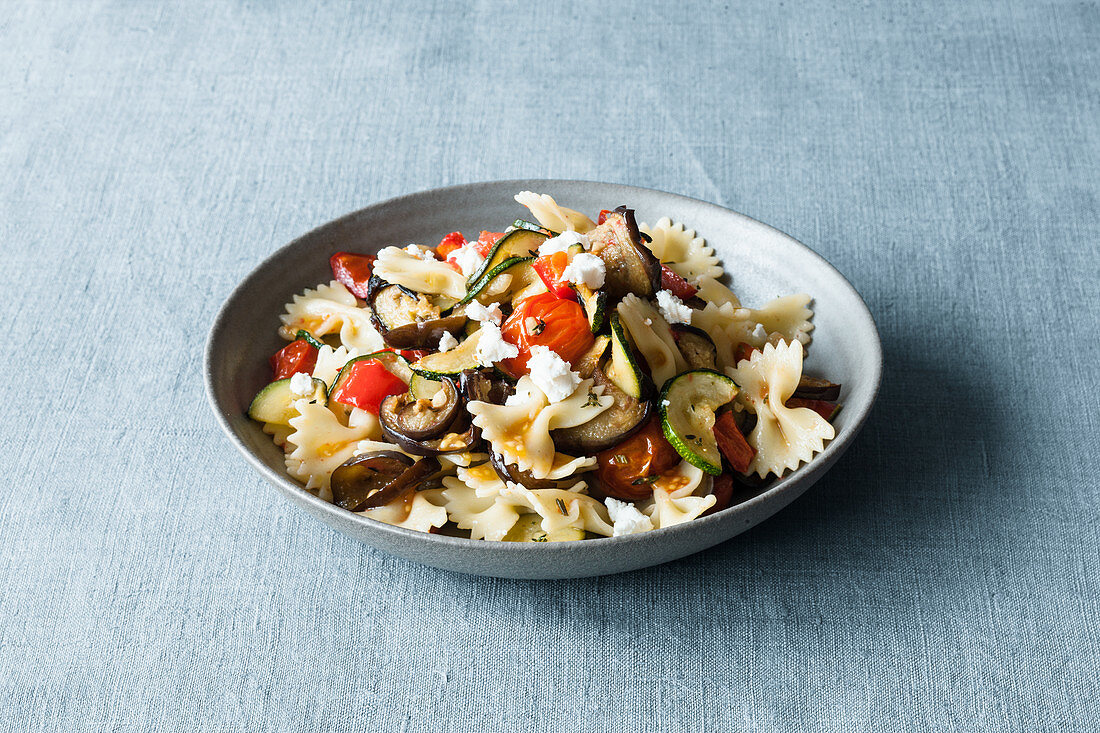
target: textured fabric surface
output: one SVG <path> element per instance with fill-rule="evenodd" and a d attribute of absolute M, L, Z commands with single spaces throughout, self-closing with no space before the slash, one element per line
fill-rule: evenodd
<path fill-rule="evenodd" d="M 1100 10 L 1094 2 L 773 3 L 515 4 L 492 0 L 471 3 L 205 3 L 5 2 L 0 19 L 0 226 L 5 410 L 0 412 L 5 490 L 0 495 L 0 729 L 22 731 L 315 730 L 1096 730 L 1100 724 L 1097 338 L 1100 265 Z M 460 576 L 399 561 L 338 535 L 290 507 L 249 470 L 215 425 L 201 390 L 201 350 L 215 311 L 237 281 L 274 248 L 332 217 L 394 195 L 453 183 L 515 177 L 587 178 L 665 189 L 721 203 L 787 231 L 831 260 L 864 295 L 881 329 L 888 364 L 880 401 L 859 442 L 809 495 L 753 531 L 687 560 L 625 575 L 567 582 L 519 582 Z"/>

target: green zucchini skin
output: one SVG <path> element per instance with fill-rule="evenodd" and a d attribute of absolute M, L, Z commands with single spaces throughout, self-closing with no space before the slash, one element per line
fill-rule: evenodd
<path fill-rule="evenodd" d="M 317 339 L 305 329 L 299 329 L 296 334 L 295 340 L 304 340 L 315 348 L 320 349 L 324 344 Z"/>
<path fill-rule="evenodd" d="M 506 234 L 496 243 L 480 268 L 467 281 L 483 287 L 482 280 L 502 263 L 508 259 L 516 257 L 531 257 L 538 249 L 541 244 L 549 237 L 544 233 L 523 228 L 518 228 Z"/>
<path fill-rule="evenodd" d="M 512 257 L 503 261 L 495 267 L 487 272 L 482 278 L 474 283 L 469 289 L 465 297 L 458 302 L 458 306 L 467 303 L 475 299 L 489 284 L 494 278 L 515 266 L 524 264 L 533 261 L 534 257 Z"/>
<path fill-rule="evenodd" d="M 290 386 L 291 377 L 273 382 L 261 389 L 253 399 L 248 410 L 249 417 L 259 422 L 288 425 L 290 420 L 298 414 L 293 402 L 304 398 L 293 393 Z M 309 400 L 327 404 L 328 391 L 323 380 L 312 379 L 314 391 Z"/>
<path fill-rule="evenodd" d="M 460 344 L 450 351 L 428 354 L 409 366 L 413 372 L 431 380 L 439 380 L 445 377 L 454 377 L 469 369 L 478 369 L 480 366 L 476 358 L 476 351 L 480 332 L 474 332 L 463 340 Z"/>
<path fill-rule="evenodd" d="M 630 342 L 620 321 L 618 314 L 613 313 L 610 321 L 611 339 L 611 360 L 607 374 L 608 378 L 621 390 L 629 396 L 635 399 L 642 399 L 646 392 L 646 375 L 643 373 L 633 355 Z"/>
<path fill-rule="evenodd" d="M 722 458 L 712 431 L 715 410 L 733 400 L 740 390 L 736 382 L 727 376 L 708 369 L 698 369 L 684 372 L 670 379 L 659 395 L 658 408 L 662 429 L 666 438 L 685 461 L 709 474 L 717 476 L 722 474 Z"/>

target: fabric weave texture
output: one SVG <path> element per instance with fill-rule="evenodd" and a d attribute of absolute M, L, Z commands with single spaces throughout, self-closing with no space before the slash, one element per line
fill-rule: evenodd
<path fill-rule="evenodd" d="M 1100 7 L 1094 2 L 824 2 L 478 3 L 5 2 L 0 21 L 0 227 L 5 410 L 0 411 L 5 491 L 0 492 L 0 731 L 380 730 L 760 731 L 1095 730 L 1100 727 L 1100 464 L 1100 350 Z M 530 177 L 597 179 L 662 189 L 720 203 L 784 230 L 831 260 L 863 294 L 882 332 L 887 364 L 881 398 L 859 441 L 808 495 L 753 531 L 686 560 L 623 575 L 565 582 L 526 582 L 460 576 L 400 561 L 334 533 L 285 503 L 250 470 L 217 428 L 202 392 L 202 349 L 215 312 L 236 283 L 269 252 L 326 220 L 391 196 L 459 182 Z"/>

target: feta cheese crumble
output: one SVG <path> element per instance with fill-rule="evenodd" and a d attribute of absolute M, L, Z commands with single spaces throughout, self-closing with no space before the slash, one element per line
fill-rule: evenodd
<path fill-rule="evenodd" d="M 499 325 L 502 320 L 502 313 L 499 303 L 492 303 L 488 307 L 474 299 L 465 307 L 465 314 L 468 318 L 482 323 L 491 322 Z"/>
<path fill-rule="evenodd" d="M 413 256 L 423 260 L 435 260 L 434 252 L 427 248 L 414 244 L 410 244 L 404 248 L 405 252 Z"/>
<path fill-rule="evenodd" d="M 467 244 L 451 252 L 447 259 L 459 267 L 464 277 L 469 278 L 479 269 L 486 259 L 478 250 L 474 244 Z"/>
<path fill-rule="evenodd" d="M 565 281 L 579 284 L 583 284 L 592 289 L 597 289 L 604 286 L 606 274 L 606 266 L 604 260 L 598 256 L 586 253 L 578 253 L 562 272 L 562 277 Z"/>
<path fill-rule="evenodd" d="M 580 384 L 581 379 L 578 373 L 572 371 L 570 365 L 556 353 L 547 347 L 540 345 L 533 345 L 531 349 L 531 356 L 527 365 L 531 379 L 534 383 L 547 397 L 552 404 L 570 397 Z"/>
<path fill-rule="evenodd" d="M 768 333 L 765 327 L 761 323 L 757 323 L 754 329 L 751 334 L 752 338 L 760 341 L 764 341 L 768 338 Z"/>
<path fill-rule="evenodd" d="M 449 331 L 444 331 L 444 332 L 439 341 L 438 346 L 438 352 L 446 352 L 455 348 L 459 342 Z"/>
<path fill-rule="evenodd" d="M 312 381 L 312 377 L 308 374 L 303 372 L 299 372 L 290 377 L 290 389 L 293 394 L 298 397 L 308 397 L 312 395 L 314 391 Z"/>
<path fill-rule="evenodd" d="M 480 334 L 475 353 L 475 358 L 481 367 L 490 367 L 500 361 L 518 356 L 518 347 L 503 340 L 500 327 L 491 321 L 484 321 L 480 330 Z"/>
<path fill-rule="evenodd" d="M 567 231 L 546 240 L 539 246 L 538 255 L 543 256 L 565 251 L 571 246 L 575 244 L 580 244 L 583 248 L 587 250 L 589 246 L 589 240 L 587 235 L 572 231 Z"/>
<path fill-rule="evenodd" d="M 670 324 L 679 323 L 690 324 L 692 315 L 692 309 L 668 290 L 659 290 L 656 297 L 659 310 L 666 321 Z"/>
<path fill-rule="evenodd" d="M 621 536 L 649 531 L 654 529 L 651 519 L 640 512 L 633 504 L 608 497 L 605 501 L 613 526 L 613 536 Z"/>

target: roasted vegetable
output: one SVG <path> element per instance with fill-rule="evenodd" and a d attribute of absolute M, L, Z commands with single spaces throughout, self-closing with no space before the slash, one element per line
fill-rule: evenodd
<path fill-rule="evenodd" d="M 836 384 L 824 379 L 810 377 L 803 375 L 800 379 L 798 386 L 792 396 L 796 398 L 812 400 L 835 401 L 839 399 L 841 388 L 841 384 Z"/>
<path fill-rule="evenodd" d="M 439 437 L 445 433 L 464 412 L 464 403 L 454 382 L 448 378 L 440 381 L 441 389 L 433 398 L 417 397 L 410 392 L 388 396 L 382 401 L 379 412 L 379 417 L 383 433 L 397 444 L 398 437 L 412 441 L 422 441 Z"/>
<path fill-rule="evenodd" d="M 502 480 L 518 484 L 532 490 L 551 489 L 566 489 L 576 483 L 576 478 L 571 476 L 561 480 L 547 479 L 537 479 L 528 471 L 520 471 L 517 466 L 505 463 L 503 457 L 493 451 L 490 451 L 490 464 Z"/>
<path fill-rule="evenodd" d="M 604 395 L 613 397 L 615 403 L 584 424 L 574 427 L 555 430 L 551 433 L 556 447 L 564 453 L 580 455 L 590 455 L 605 450 L 626 440 L 645 425 L 651 414 L 651 400 L 634 398 L 618 388 L 602 368 L 596 368 L 592 375 L 595 384 L 604 387 Z"/>
<path fill-rule="evenodd" d="M 717 350 L 716 346 L 708 334 L 701 329 L 688 325 L 676 323 L 671 325 L 671 331 L 676 344 L 690 369 L 717 369 Z"/>
<path fill-rule="evenodd" d="M 385 505 L 401 497 L 404 493 L 415 490 L 423 481 L 441 470 L 439 462 L 433 458 L 424 458 L 414 463 L 412 459 L 398 451 L 376 451 L 351 458 L 332 472 L 331 481 L 334 503 L 350 511 L 356 512 Z"/>
<path fill-rule="evenodd" d="M 606 266 L 606 272 L 604 289 L 612 301 L 617 301 L 629 292 L 644 298 L 652 298 L 661 287 L 661 268 L 659 262 L 644 244 L 637 226 L 633 210 L 621 205 L 606 216 L 605 222 L 589 232 L 590 252 L 602 258 Z"/>
<path fill-rule="evenodd" d="M 368 300 L 372 314 L 372 321 L 385 342 L 390 346 L 401 349 L 435 349 L 444 333 L 458 334 L 462 332 L 467 320 L 464 316 L 441 317 L 440 308 L 432 303 L 426 296 L 417 294 L 410 295 L 405 288 L 387 283 L 375 276 L 371 281 Z"/>

